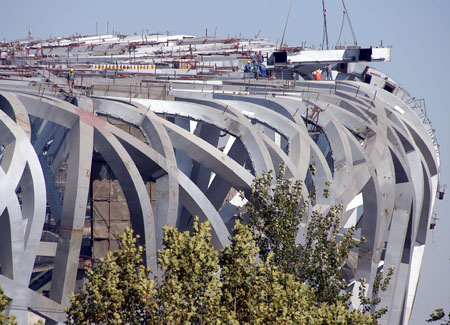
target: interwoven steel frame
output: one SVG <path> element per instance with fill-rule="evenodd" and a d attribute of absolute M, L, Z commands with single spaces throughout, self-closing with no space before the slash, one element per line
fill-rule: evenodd
<path fill-rule="evenodd" d="M 393 94 L 376 86 L 359 81 L 305 82 L 292 83 L 288 90 L 270 89 L 260 94 L 223 92 L 186 91 L 174 85 L 169 94 L 175 100 L 125 99 L 78 96 L 77 106 L 57 98 L 39 95 L 25 89 L 0 93 L 0 142 L 3 147 L 0 172 L 0 283 L 11 300 L 11 311 L 22 325 L 27 322 L 26 308 L 56 322 L 64 321 L 63 307 L 68 305 L 70 295 L 74 290 L 87 207 L 93 151 L 100 153 L 116 176 L 126 197 L 133 227 L 146 247 L 146 262 L 155 271 L 157 249 L 161 247 L 162 225 L 185 225 L 183 210 L 212 223 L 214 247 L 220 248 L 227 244 L 234 213 L 238 207 L 230 197 L 230 190 L 243 191 L 248 195 L 252 179 L 269 170 L 277 170 L 280 162 L 286 162 L 288 177 L 305 180 L 320 194 L 329 187 L 330 194 L 327 198 L 317 195 L 315 208 L 325 212 L 331 204 L 342 203 L 346 206 L 342 222 L 343 227 L 357 226 L 359 235 L 367 239 L 354 255 L 353 269 L 354 289 L 358 287 L 357 279 L 366 278 L 371 284 L 376 273 L 385 267 L 394 266 L 396 270 L 387 292 L 381 294 L 383 304 L 390 308 L 382 322 L 392 324 L 409 317 L 418 280 L 419 272 L 439 179 L 439 159 L 433 139 L 411 105 L 411 98 L 403 91 Z M 46 298 L 28 287 L 37 253 L 46 247 L 41 239 L 47 204 L 60 223 L 50 297 Z M 51 175 L 63 165 L 67 165 L 67 180 L 59 213 L 57 199 L 50 198 Z M 147 144 L 103 120 L 98 115 L 111 116 L 138 127 L 147 139 Z M 156 180 L 158 186 L 156 209 L 152 209 L 143 178 Z M 45 159 L 45 152 L 51 149 L 57 154 L 52 162 Z M 312 134 L 325 134 L 320 143 Z"/>

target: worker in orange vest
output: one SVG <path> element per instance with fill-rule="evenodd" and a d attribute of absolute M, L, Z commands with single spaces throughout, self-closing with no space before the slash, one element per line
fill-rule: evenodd
<path fill-rule="evenodd" d="M 322 76 L 319 69 L 317 69 L 314 73 L 314 77 L 316 81 L 320 81 Z"/>

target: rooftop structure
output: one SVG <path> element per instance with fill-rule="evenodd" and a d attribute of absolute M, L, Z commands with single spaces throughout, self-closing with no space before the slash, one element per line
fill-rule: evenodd
<path fill-rule="evenodd" d="M 363 48 L 356 47 L 321 51 L 309 48 L 280 46 L 263 39 L 233 39 L 155 35 L 103 35 L 38 40 L 30 39 L 0 44 L 0 187 L 1 206 L 0 225 L 0 283 L 12 301 L 10 310 L 21 324 L 27 324 L 27 309 L 53 322 L 63 322 L 71 293 L 82 285 L 85 268 L 117 246 L 115 237 L 130 224 L 146 247 L 146 263 L 157 271 L 156 252 L 162 245 L 162 226 L 172 225 L 189 230 L 195 215 L 212 223 L 214 247 L 220 248 L 227 244 L 236 213 L 242 203 L 237 194 L 242 190 L 248 196 L 252 179 L 286 162 L 288 177 L 304 180 L 305 191 L 330 192 L 328 197 L 317 196 L 312 208 L 322 211 L 337 203 L 344 203 L 343 229 L 356 225 L 358 235 L 367 241 L 351 254 L 344 274 L 356 293 L 363 277 L 372 285 L 376 273 L 393 265 L 396 269 L 390 287 L 381 297 L 390 312 L 380 321 L 385 324 L 407 323 L 411 312 L 427 235 L 439 186 L 439 155 L 438 146 L 422 100 L 417 100 L 387 75 L 367 66 L 368 61 L 390 61 L 390 47 Z M 255 51 L 262 51 L 269 78 L 254 78 L 254 74 L 242 72 Z M 333 65 L 333 81 L 314 81 L 312 72 L 329 64 Z M 76 87 L 69 89 L 66 78 L 69 69 L 74 69 Z"/>

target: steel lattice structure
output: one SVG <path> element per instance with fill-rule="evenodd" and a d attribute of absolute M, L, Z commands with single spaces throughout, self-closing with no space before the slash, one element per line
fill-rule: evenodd
<path fill-rule="evenodd" d="M 381 77 L 379 72 L 356 65 L 354 70 L 364 71 L 364 75 L 341 72 L 342 80 L 325 82 L 305 81 L 234 81 L 165 82 L 165 99 L 154 99 L 117 92 L 114 97 L 79 93 L 60 95 L 42 94 L 35 85 L 0 90 L 0 135 L 1 151 L 0 282 L 11 302 L 11 310 L 20 323 L 26 323 L 28 309 L 52 321 L 61 322 L 66 318 L 62 308 L 68 305 L 71 292 L 75 290 L 83 239 L 88 237 L 85 224 L 89 209 L 89 195 L 92 190 L 93 156 L 100 156 L 112 171 L 124 194 L 132 226 L 146 248 L 146 263 L 155 271 L 157 249 L 161 248 L 163 225 L 173 225 L 188 230 L 195 215 L 212 223 L 214 247 L 225 247 L 240 202 L 236 198 L 238 190 L 248 194 L 253 178 L 286 163 L 288 177 L 303 180 L 307 190 L 315 189 L 318 194 L 329 188 L 328 198 L 317 195 L 314 208 L 325 212 L 330 205 L 341 203 L 346 207 L 342 221 L 344 229 L 356 225 L 358 236 L 364 236 L 366 241 L 352 256 L 346 276 L 353 281 L 354 291 L 359 287 L 357 279 L 366 278 L 370 284 L 379 271 L 392 265 L 396 269 L 390 287 L 380 297 L 390 311 L 381 321 L 391 324 L 408 321 L 414 298 L 427 234 L 439 181 L 439 157 L 437 144 L 417 101 L 390 79 Z M 51 257 L 54 264 L 48 298 L 32 289 L 30 283 L 37 258 L 44 256 Z M 48 217 L 56 226 L 56 241 L 47 241 L 43 230 Z M 111 117 L 139 130 L 141 138 L 134 136 L 106 119 Z M 64 188 L 57 188 L 55 180 L 62 169 L 66 177 Z M 146 182 L 156 183 L 155 202 L 151 202 Z"/>

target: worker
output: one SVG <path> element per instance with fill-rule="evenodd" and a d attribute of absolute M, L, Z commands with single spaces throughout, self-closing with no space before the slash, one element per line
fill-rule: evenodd
<path fill-rule="evenodd" d="M 258 60 L 258 53 L 256 50 L 255 52 L 252 56 L 252 62 L 255 62 L 253 61 Z"/>
<path fill-rule="evenodd" d="M 319 69 L 318 69 L 316 70 L 315 70 L 313 74 L 316 81 L 320 81 L 322 76 Z"/>
<path fill-rule="evenodd" d="M 258 79 L 259 73 L 260 73 L 259 68 L 259 66 L 257 58 L 254 58 L 252 63 L 253 65 L 254 78 L 257 79 Z"/>
<path fill-rule="evenodd" d="M 252 67 L 251 62 L 249 59 L 248 61 L 244 68 L 244 72 L 251 72 Z"/>
<path fill-rule="evenodd" d="M 261 77 L 261 78 L 265 78 L 267 77 L 266 72 L 266 68 L 264 64 L 262 63 L 260 63 L 259 66 Z"/>
<path fill-rule="evenodd" d="M 262 51 L 259 51 L 259 53 L 257 57 L 258 58 L 258 62 L 260 65 L 263 61 L 264 63 L 264 58 L 262 54 Z"/>
<path fill-rule="evenodd" d="M 326 65 L 327 79 L 325 80 L 333 80 L 332 74 L 332 70 L 331 63 L 328 63 L 327 67 Z"/>
<path fill-rule="evenodd" d="M 74 69 L 72 68 L 71 68 L 67 76 L 68 83 L 69 89 L 73 89 L 74 85 L 74 77 L 75 77 L 74 73 Z"/>

